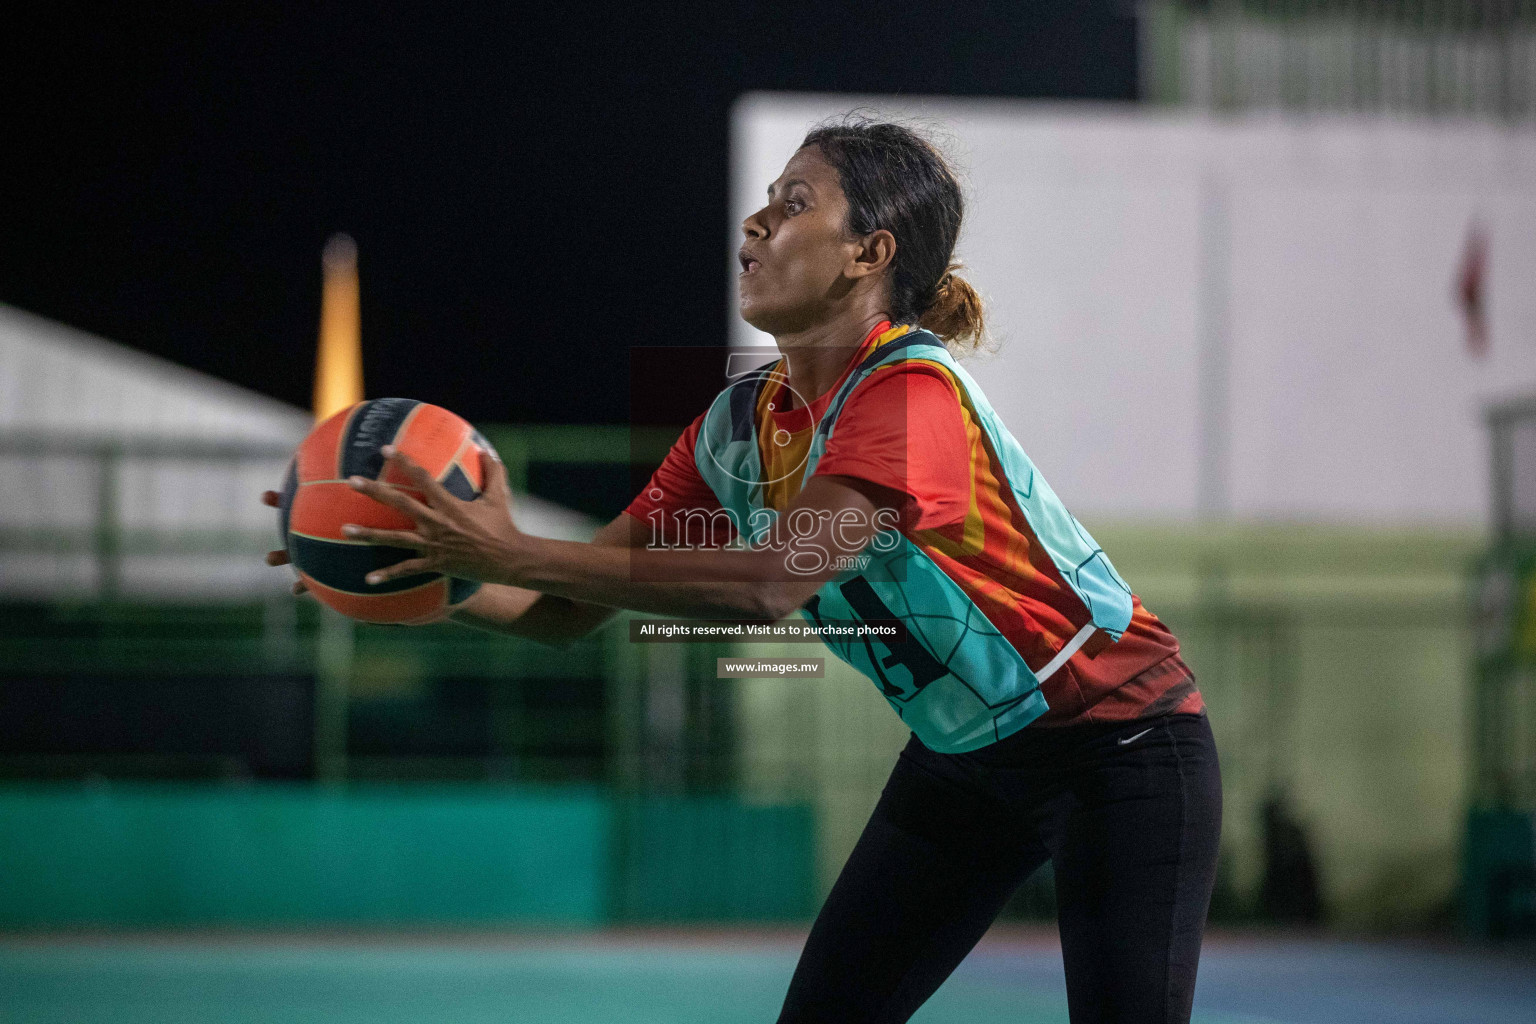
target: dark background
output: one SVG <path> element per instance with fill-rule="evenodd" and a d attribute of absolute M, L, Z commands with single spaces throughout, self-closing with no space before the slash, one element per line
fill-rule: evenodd
<path fill-rule="evenodd" d="M 718 344 L 726 335 L 728 121 L 731 101 L 750 89 L 1130 100 L 1136 91 L 1135 25 L 1129 4 L 1076 0 L 833 5 L 794 0 L 687 11 L 676 6 L 488 5 L 480 9 L 329 4 L 304 12 L 215 6 L 151 12 L 55 5 L 29 15 L 8 12 L 0 54 L 4 159 L 0 161 L 0 299 L 308 407 L 324 239 L 347 230 L 359 240 L 366 391 L 425 398 L 480 422 L 625 422 L 630 346 Z"/>

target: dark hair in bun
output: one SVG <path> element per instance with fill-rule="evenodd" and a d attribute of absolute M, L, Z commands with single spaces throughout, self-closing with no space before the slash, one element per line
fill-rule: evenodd
<path fill-rule="evenodd" d="M 954 272 L 961 266 L 952 259 L 962 220 L 964 203 L 958 181 L 936 146 L 907 126 L 851 114 L 811 129 L 801 147 L 815 146 L 837 171 L 849 208 L 849 229 L 857 236 L 888 229 L 897 240 L 897 251 L 891 267 L 891 316 L 896 323 L 914 323 L 941 337 L 953 354 L 963 355 L 979 347 L 985 333 L 981 298 L 971 285 Z"/>

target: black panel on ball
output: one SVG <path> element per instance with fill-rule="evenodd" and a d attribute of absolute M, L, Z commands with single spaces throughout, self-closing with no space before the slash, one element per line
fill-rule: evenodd
<path fill-rule="evenodd" d="M 431 582 L 439 577 L 434 573 L 420 573 L 394 579 L 375 585 L 364 582 L 368 573 L 385 568 L 417 555 L 414 550 L 404 548 L 326 540 L 290 533 L 290 552 L 295 566 L 324 586 L 344 592 L 363 595 L 386 594 L 409 590 Z"/>
<path fill-rule="evenodd" d="M 376 480 L 382 471 L 384 462 L 380 448 L 393 442 L 408 416 L 421 403 L 417 400 L 400 398 L 383 398 L 367 402 L 352 415 L 347 431 L 341 440 L 340 478 L 345 479 L 355 475 Z"/>

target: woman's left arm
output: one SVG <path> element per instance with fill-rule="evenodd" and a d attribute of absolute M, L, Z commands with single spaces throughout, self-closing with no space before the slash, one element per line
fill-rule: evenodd
<path fill-rule="evenodd" d="M 482 454 L 485 486 L 480 499 L 467 502 L 454 497 L 404 454 L 388 448 L 385 453 L 422 493 L 424 502 L 377 480 L 352 478 L 352 487 L 412 517 L 416 528 L 411 531 L 345 527 L 347 535 L 360 540 L 414 549 L 419 555 L 369 575 L 370 584 L 420 572 L 440 572 L 462 578 L 505 584 L 608 606 L 681 617 L 775 621 L 791 613 L 847 565 L 841 559 L 857 555 L 874 535 L 897 524 L 894 508 L 901 495 L 857 478 L 814 474 L 792 504 L 777 517 L 764 544 L 748 549 L 625 548 L 535 537 L 518 531 L 511 514 L 510 493 L 503 466 L 490 454 Z"/>

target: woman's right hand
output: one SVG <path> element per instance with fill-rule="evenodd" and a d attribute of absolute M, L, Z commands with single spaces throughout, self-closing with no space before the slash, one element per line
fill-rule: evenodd
<path fill-rule="evenodd" d="M 286 550 L 278 549 L 267 553 L 265 560 L 269 566 L 279 566 L 290 563 L 290 559 Z M 262 493 L 262 504 L 275 508 L 280 507 L 281 495 L 275 491 L 269 490 Z M 292 585 L 292 592 L 296 595 L 301 595 L 307 593 L 307 588 L 302 580 L 296 580 Z"/>

